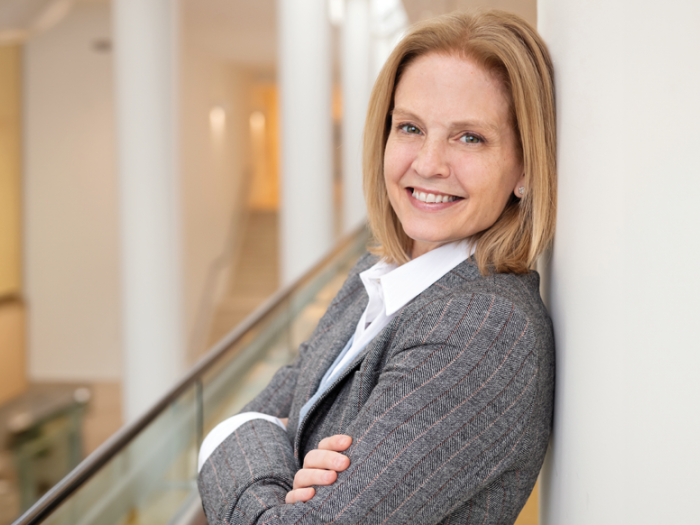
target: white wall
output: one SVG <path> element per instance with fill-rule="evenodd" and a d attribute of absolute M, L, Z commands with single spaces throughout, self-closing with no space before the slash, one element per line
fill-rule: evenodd
<path fill-rule="evenodd" d="M 662 4 L 626 0 L 581 2 L 557 0 L 539 0 L 538 25 L 551 50 L 556 69 L 559 147 L 559 206 L 557 232 L 551 268 L 550 301 L 557 342 L 557 372 L 555 425 L 552 444 L 543 477 L 542 524 L 554 525 L 698 523 L 697 495 L 699 488 L 700 451 L 698 447 L 700 386 L 700 341 L 698 337 L 700 226 L 700 127 L 700 31 L 700 3 L 674 0 Z"/>
<path fill-rule="evenodd" d="M 63 22 L 28 42 L 24 53 L 24 147 L 25 281 L 28 306 L 28 374 L 34 380 L 115 379 L 121 375 L 121 359 L 116 168 L 111 54 L 93 50 L 94 40 L 108 38 L 110 34 L 109 7 L 100 5 L 79 5 Z"/>

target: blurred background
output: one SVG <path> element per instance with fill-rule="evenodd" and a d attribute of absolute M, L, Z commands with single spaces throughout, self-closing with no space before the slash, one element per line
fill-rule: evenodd
<path fill-rule="evenodd" d="M 454 10 L 482 6 L 512 10 L 536 25 L 553 57 L 557 95 L 558 185 L 557 234 L 551 254 L 538 261 L 542 294 L 554 322 L 557 347 L 555 428 L 538 486 L 517 524 L 578 525 L 698 523 L 700 453 L 697 446 L 700 356 L 697 329 L 699 285 L 700 101 L 700 5 L 697 1 L 437 0 L 0 0 L 0 525 L 8 524 L 35 502 L 17 525 L 203 525 L 195 479 L 197 449 L 207 432 L 258 392 L 278 367 L 292 360 L 367 242 L 361 186 L 360 144 L 369 91 L 383 61 L 411 22 Z"/>
<path fill-rule="evenodd" d="M 118 429 L 144 412 L 203 354 L 277 290 L 306 271 L 342 237 L 364 222 L 359 142 L 372 82 L 387 55 L 410 23 L 453 10 L 482 6 L 512 10 L 536 25 L 536 0 L 327 0 L 303 3 L 269 0 L 0 0 L 0 525 L 8 524 Z"/>

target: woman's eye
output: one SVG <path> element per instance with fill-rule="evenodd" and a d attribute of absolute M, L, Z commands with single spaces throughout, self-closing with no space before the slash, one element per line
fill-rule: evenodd
<path fill-rule="evenodd" d="M 465 134 L 459 139 L 466 143 L 471 144 L 477 144 L 482 142 L 481 138 L 477 136 L 469 134 Z"/>
<path fill-rule="evenodd" d="M 419 134 L 420 130 L 414 125 L 410 124 L 404 124 L 399 126 L 400 127 L 398 128 L 407 133 L 414 134 Z"/>

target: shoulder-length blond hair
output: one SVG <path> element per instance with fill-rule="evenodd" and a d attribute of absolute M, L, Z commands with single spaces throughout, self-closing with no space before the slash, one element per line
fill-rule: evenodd
<path fill-rule="evenodd" d="M 547 48 L 535 30 L 519 16 L 498 10 L 446 14 L 414 26 L 396 47 L 380 72 L 371 94 L 364 134 L 363 160 L 364 188 L 369 221 L 376 243 L 370 250 L 390 261 L 402 264 L 409 260 L 413 241 L 406 235 L 389 201 L 383 175 L 384 153 L 390 130 L 395 90 L 402 73 L 417 57 L 430 53 L 453 54 L 474 60 L 502 80 L 510 97 L 512 121 L 522 157 L 526 190 L 521 200 L 512 195 L 499 219 L 491 227 L 471 237 L 476 243 L 475 259 L 482 274 L 497 272 L 527 273 L 541 253 L 547 248 L 554 234 L 556 214 L 556 141 L 553 67 Z"/>

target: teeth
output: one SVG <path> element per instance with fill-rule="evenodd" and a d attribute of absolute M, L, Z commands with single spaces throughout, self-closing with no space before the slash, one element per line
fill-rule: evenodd
<path fill-rule="evenodd" d="M 442 194 L 436 194 L 421 192 L 419 192 L 414 189 L 412 195 L 415 199 L 428 203 L 439 203 L 450 202 L 456 200 L 456 197 L 448 195 Z"/>

